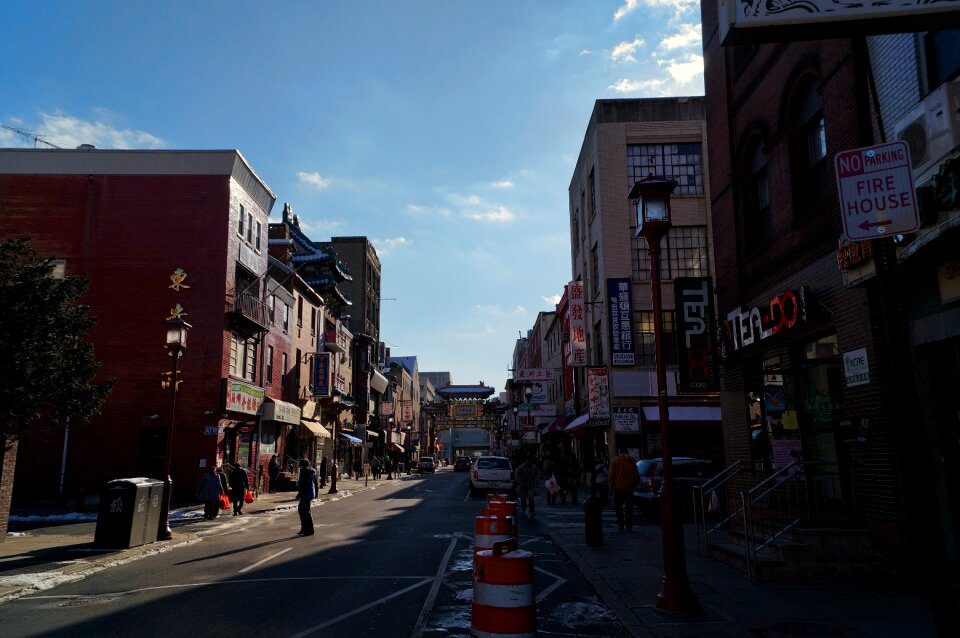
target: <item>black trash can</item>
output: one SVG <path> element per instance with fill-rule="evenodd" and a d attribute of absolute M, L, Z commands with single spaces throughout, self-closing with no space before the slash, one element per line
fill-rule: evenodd
<path fill-rule="evenodd" d="M 120 549 L 138 546 L 148 542 L 156 541 L 159 521 L 159 510 L 160 496 L 156 500 L 157 506 L 155 519 L 152 513 L 152 493 L 159 484 L 159 492 L 153 492 L 162 495 L 162 482 L 146 478 L 131 478 L 109 481 L 101 495 L 94 544 L 99 547 Z M 151 529 L 148 529 L 148 523 L 151 519 L 155 521 Z"/>

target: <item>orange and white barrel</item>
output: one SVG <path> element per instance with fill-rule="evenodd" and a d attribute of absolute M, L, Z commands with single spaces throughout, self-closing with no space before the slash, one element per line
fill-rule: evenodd
<path fill-rule="evenodd" d="M 524 550 L 503 551 L 506 547 L 513 547 L 512 543 L 496 543 L 493 549 L 481 551 L 475 555 L 473 581 L 473 592 L 471 626 L 471 636 L 475 638 L 532 638 L 537 636 L 533 554 Z"/>
<path fill-rule="evenodd" d="M 495 516 L 508 517 L 512 518 L 513 524 L 512 534 L 515 538 L 519 539 L 517 508 L 515 501 L 506 501 L 502 502 L 489 503 L 487 509 L 492 510 Z"/>
<path fill-rule="evenodd" d="M 497 542 L 512 540 L 512 525 L 510 521 L 503 517 L 493 516 L 477 516 L 475 519 L 475 534 L 474 557 L 479 551 L 492 549 Z"/>
<path fill-rule="evenodd" d="M 488 506 L 493 503 L 504 502 L 509 501 L 509 495 L 500 493 L 492 493 L 487 496 L 487 502 Z"/>

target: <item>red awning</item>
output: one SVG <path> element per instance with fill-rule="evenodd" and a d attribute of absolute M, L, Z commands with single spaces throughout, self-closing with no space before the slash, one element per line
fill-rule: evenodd
<path fill-rule="evenodd" d="M 589 414 L 585 414 L 580 416 L 575 419 L 561 431 L 565 434 L 569 434 L 586 427 L 589 421 Z"/>
<path fill-rule="evenodd" d="M 544 428 L 543 432 L 547 434 L 558 433 L 562 428 L 564 420 L 564 417 L 557 417 L 554 421 Z"/>

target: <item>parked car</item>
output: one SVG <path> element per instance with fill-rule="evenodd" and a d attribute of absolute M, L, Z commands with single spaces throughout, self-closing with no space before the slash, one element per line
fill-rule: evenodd
<path fill-rule="evenodd" d="M 422 474 L 425 473 L 435 473 L 435 465 L 433 457 L 422 457 L 419 461 L 417 468 L 418 473 Z"/>
<path fill-rule="evenodd" d="M 470 460 L 466 457 L 460 457 L 456 458 L 453 464 L 453 470 L 456 472 L 469 472 L 471 468 Z"/>
<path fill-rule="evenodd" d="M 683 517 L 692 509 L 692 490 L 694 486 L 703 484 L 716 475 L 722 468 L 718 467 L 715 462 L 709 460 L 689 457 L 672 457 L 672 473 L 676 498 L 674 505 L 679 516 Z M 641 482 L 634 492 L 634 500 L 639 514 L 655 518 L 659 518 L 659 494 L 662 483 L 662 458 L 642 459 L 636 465 L 641 477 Z"/>
<path fill-rule="evenodd" d="M 514 476 L 511 461 L 505 457 L 493 456 L 479 456 L 476 461 L 470 473 L 470 496 L 476 496 L 483 492 L 494 490 L 504 490 L 510 493 L 514 493 Z"/>

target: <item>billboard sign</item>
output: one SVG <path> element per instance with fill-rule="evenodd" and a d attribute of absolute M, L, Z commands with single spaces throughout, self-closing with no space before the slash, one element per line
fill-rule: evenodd
<path fill-rule="evenodd" d="M 515 370 L 514 377 L 515 381 L 529 381 L 552 380 L 555 378 L 555 371 L 551 368 L 529 368 L 525 369 L 519 369 Z"/>
<path fill-rule="evenodd" d="M 909 149 L 905 141 L 899 140 L 883 144 L 839 152 L 835 158 L 835 167 L 841 206 L 841 215 L 845 237 L 852 241 L 877 238 L 889 235 L 914 232 L 921 227 Z"/>
<path fill-rule="evenodd" d="M 713 293 L 710 277 L 683 277 L 674 279 L 675 302 L 677 327 L 678 381 L 678 391 L 689 393 L 712 393 L 719 392 L 719 378 L 712 340 L 715 333 L 713 327 L 714 315 Z"/>
<path fill-rule="evenodd" d="M 610 419 L 609 396 L 609 383 L 608 372 L 606 368 L 588 368 L 588 377 L 587 381 L 588 387 L 589 414 L 591 419 Z"/>
<path fill-rule="evenodd" d="M 630 278 L 608 278 L 607 283 L 607 297 L 608 315 L 610 330 L 611 362 L 613 366 L 634 366 L 635 362 L 631 283 Z"/>
<path fill-rule="evenodd" d="M 639 420 L 639 409 L 636 407 L 616 407 L 614 410 L 614 426 L 615 432 L 621 432 L 626 433 L 633 432 L 635 433 L 640 431 Z"/>

